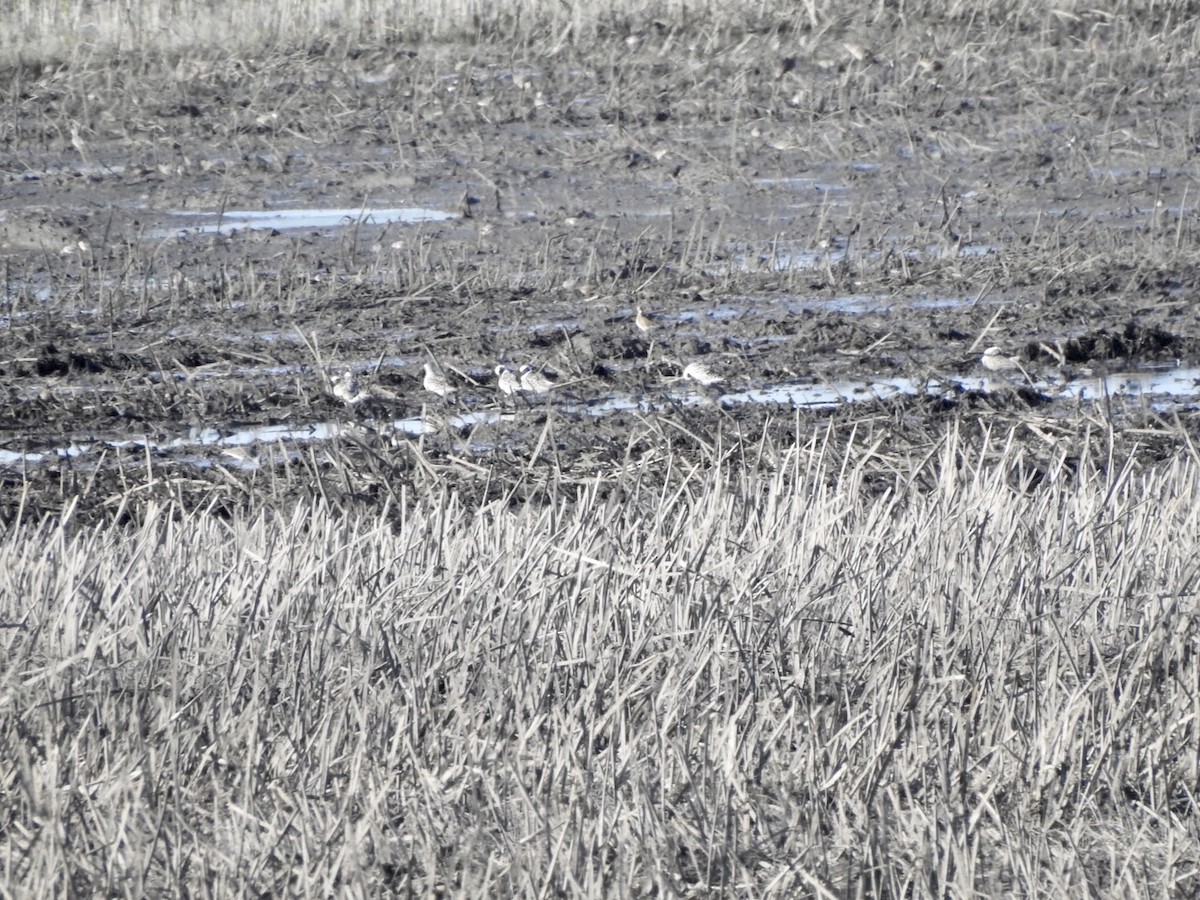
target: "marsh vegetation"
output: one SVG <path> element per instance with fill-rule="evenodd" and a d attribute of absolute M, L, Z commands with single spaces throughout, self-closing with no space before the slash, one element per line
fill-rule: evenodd
<path fill-rule="evenodd" d="M 172 503 L 147 505 L 135 523 L 81 528 L 69 520 L 8 528 L 0 553 L 5 638 L 6 873 L 9 883 L 105 894 L 191 893 L 648 896 L 685 894 L 922 896 L 1189 893 L 1196 889 L 1196 641 L 1200 470 L 1194 453 L 1148 468 L 1115 452 L 1117 436 L 1096 431 L 1032 453 L 1016 433 L 957 423 L 937 442 L 898 458 L 879 453 L 882 425 L 841 423 L 797 440 L 674 442 L 575 484 L 547 484 L 535 500 L 471 502 L 448 486 L 372 506 L 320 499 L 226 517 Z"/>
<path fill-rule="evenodd" d="M 1198 355 L 1194 8 L 1187 3 L 889 5 L 851 16 L 827 3 L 628 5 L 161 2 L 12 4 L 1 14 L 4 304 L 0 410 L 0 872 L 11 895 L 212 896 L 1189 896 L 1198 893 L 1200 478 L 1195 386 L 1183 384 Z M 560 375 L 546 395 L 501 395 L 495 374 L 528 365 Z M 1123 388 L 1148 370 L 1182 373 L 1170 396 Z M 453 397 L 424 391 L 426 362 L 451 381 Z M 680 378 L 691 366 L 722 376 L 712 386 Z"/>

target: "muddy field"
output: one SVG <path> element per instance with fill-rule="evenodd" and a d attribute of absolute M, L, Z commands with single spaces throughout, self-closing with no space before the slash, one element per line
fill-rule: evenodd
<path fill-rule="evenodd" d="M 1198 896 L 1197 584 L 1200 580 L 1200 254 L 1197 239 L 1197 18 L 1193 3 L 881 4 L 537 3 L 398 2 L 31 4 L 0 10 L 0 106 L 0 551 L 0 849 L 6 885 L 26 896 L 392 896 L 721 897 Z M 500 390 L 523 366 L 555 381 L 545 393 Z M 442 23 L 439 40 L 416 42 L 411 21 Z M 211 26 L 191 47 L 181 9 Z"/>
<path fill-rule="evenodd" d="M 1072 441 L 1102 421 L 1160 459 L 1194 438 L 1200 385 L 1194 110 L 1185 61 L 1122 54 L 1119 33 L 1088 41 L 1068 31 L 1002 57 L 950 48 L 931 57 L 898 42 L 893 53 L 832 38 L 799 46 L 787 35 L 746 35 L 719 47 L 686 43 L 657 30 L 526 57 L 476 47 L 403 47 L 333 58 L 314 52 L 265 60 L 182 60 L 170 67 L 30 67 L 10 72 L 1 153 L 0 247 L 5 273 L 0 439 L 5 516 L 72 503 L 109 510 L 134 496 L 256 489 L 292 470 L 297 490 L 346 453 L 369 462 L 366 495 L 428 472 L 472 477 L 499 464 L 530 471 L 540 460 L 585 479 L 680 433 L 707 442 L 778 431 L 780 441 L 807 439 L 827 421 L 883 421 L 899 449 L 934 440 L 944 421 L 1029 422 L 1042 441 Z M 506 398 L 496 389 L 496 365 L 543 367 L 560 382 L 549 395 Z M 422 364 L 432 361 L 458 389 L 452 405 L 422 388 Z M 988 374 L 979 359 L 990 345 L 1017 359 L 1017 370 Z M 365 400 L 349 405 L 333 395 L 334 380 L 350 369 Z M 698 360 L 724 379 L 708 389 L 679 376 Z M 639 306 L 652 318 L 650 332 L 636 326 Z"/>

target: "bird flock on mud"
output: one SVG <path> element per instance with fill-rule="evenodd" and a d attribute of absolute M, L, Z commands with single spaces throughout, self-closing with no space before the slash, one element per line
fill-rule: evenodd
<path fill-rule="evenodd" d="M 529 364 L 522 365 L 516 372 L 504 364 L 495 365 L 496 387 L 504 397 L 515 398 L 525 395 L 547 395 L 560 385 Z M 364 385 L 350 369 L 330 378 L 331 394 L 350 407 L 370 400 L 383 401 L 398 399 L 396 394 L 378 385 Z M 455 402 L 458 389 L 433 362 L 425 362 L 422 384 L 425 390 L 447 402 Z M 1028 381 L 1030 377 L 1016 356 L 1006 355 L 1000 347 L 991 346 L 984 351 L 979 363 L 990 373 L 1010 373 L 1019 371 Z M 682 378 L 694 382 L 704 388 L 713 388 L 723 383 L 724 377 L 704 362 L 692 361 L 682 366 Z M 638 331 L 649 338 L 647 361 L 653 353 L 658 323 L 637 305 L 633 322 Z"/>

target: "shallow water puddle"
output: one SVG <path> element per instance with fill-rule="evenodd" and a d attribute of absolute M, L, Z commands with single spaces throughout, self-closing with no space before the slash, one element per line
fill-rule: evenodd
<path fill-rule="evenodd" d="M 803 191 L 812 191 L 824 193 L 850 191 L 849 186 L 841 183 L 827 182 L 815 177 L 799 176 L 782 176 L 778 177 L 762 177 L 753 179 L 753 185 L 764 187 L 779 187 L 798 192 Z"/>
<path fill-rule="evenodd" d="M 1140 395 L 1163 396 L 1179 399 L 1192 399 L 1200 397 L 1200 368 L 1173 367 L 1169 369 L 1148 370 L 1116 373 L 1078 378 L 1064 383 L 1058 390 L 1057 397 L 1084 400 L 1094 400 L 1109 396 L 1136 396 Z"/>
<path fill-rule="evenodd" d="M 897 396 L 940 395 L 950 388 L 988 393 L 1020 387 L 1022 380 L 993 377 L 951 377 L 943 381 L 931 380 L 924 382 L 902 377 L 868 380 L 842 380 L 826 383 L 783 383 L 709 395 L 691 386 L 668 389 L 665 402 L 654 396 L 613 395 L 588 404 L 585 411 L 594 416 L 633 410 L 647 411 L 674 403 L 692 405 L 715 401 L 726 407 L 752 403 L 769 403 L 816 409 L 831 408 L 844 404 L 889 399 Z M 1094 400 L 1107 396 L 1135 397 L 1145 395 L 1180 401 L 1200 398 L 1200 368 L 1141 371 L 1082 377 L 1061 383 L 1038 381 L 1032 387 L 1058 400 Z"/>
<path fill-rule="evenodd" d="M 919 392 L 916 383 L 908 379 L 897 378 L 874 381 L 842 381 L 825 384 L 785 384 L 752 389 L 723 395 L 720 399 L 723 404 L 762 403 L 776 403 L 808 408 L 826 408 L 848 403 L 887 399 L 902 394 L 915 395 Z"/>
<path fill-rule="evenodd" d="M 781 273 L 814 270 L 826 265 L 832 266 L 847 261 L 851 252 L 849 239 L 839 237 L 830 241 L 827 247 L 815 247 L 801 245 L 788 241 L 766 242 L 733 245 L 730 249 L 731 253 L 729 262 L 724 268 L 737 272 L 753 272 L 768 271 Z M 994 255 L 1001 251 L 997 246 L 985 244 L 949 244 L 944 246 L 928 245 L 921 248 L 895 246 L 894 250 L 913 262 L 931 259 L 960 258 Z M 854 258 L 875 261 L 883 257 L 885 251 L 877 250 L 864 251 L 860 248 L 854 251 Z M 725 274 L 721 265 L 708 268 L 714 274 Z"/>
<path fill-rule="evenodd" d="M 311 442 L 325 442 L 341 435 L 361 433 L 364 427 L 351 423 L 319 422 L 301 426 L 287 425 L 271 425 L 239 430 L 225 435 L 215 427 L 193 430 L 186 436 L 168 440 L 126 439 L 98 439 L 83 443 L 75 442 L 69 446 L 36 451 L 22 452 L 0 449 L 0 466 L 18 467 L 29 464 L 37 464 L 53 459 L 75 459 L 98 455 L 105 450 L 170 453 L 178 460 L 210 466 L 213 460 L 202 457 L 179 456 L 180 452 L 208 448 L 234 452 L 228 457 L 236 466 L 253 467 L 253 453 L 240 454 L 236 452 Z M 419 417 L 412 417 L 379 424 L 373 427 L 382 434 L 401 434 L 407 437 L 418 437 L 439 432 L 439 427 Z M 499 412 L 486 410 L 453 415 L 446 420 L 447 427 L 456 431 L 482 424 L 494 424 L 505 417 Z"/>
<path fill-rule="evenodd" d="M 885 399 L 900 393 L 916 393 L 886 383 L 847 382 L 834 385 L 778 385 L 719 394 L 706 392 L 699 388 L 678 388 L 669 390 L 665 395 L 638 397 L 627 395 L 614 395 L 588 405 L 585 411 L 596 418 L 610 413 L 635 411 L 648 412 L 676 405 L 693 406 L 716 403 L 724 407 L 753 403 L 771 403 L 814 408 L 831 408 L 842 404 L 874 399 Z"/>
<path fill-rule="evenodd" d="M 845 248 L 833 246 L 825 249 L 797 246 L 782 242 L 773 245 L 747 246 L 736 248 L 730 260 L 730 266 L 734 271 L 741 272 L 765 271 L 784 272 L 796 270 L 813 270 L 826 263 L 831 265 L 839 263 L 846 258 L 847 252 Z"/>
<path fill-rule="evenodd" d="M 305 228 L 328 229 L 366 225 L 410 224 L 445 221 L 458 218 L 457 214 L 419 207 L 380 208 L 364 208 L 322 209 L 316 208 L 249 211 L 228 210 L 221 212 L 202 212 L 175 211 L 168 214 L 185 219 L 207 219 L 211 221 L 158 232 L 159 236 L 174 234 L 229 234 L 243 230 L 281 230 Z"/>
<path fill-rule="evenodd" d="M 583 403 L 567 402 L 560 407 L 565 412 L 600 417 L 613 413 L 637 411 L 649 412 L 670 407 L 717 403 L 726 408 L 752 403 L 773 403 L 813 409 L 833 408 L 845 404 L 923 394 L 940 395 L 952 390 L 995 392 L 1022 386 L 1021 378 L 950 376 L 944 380 L 919 381 L 902 377 L 867 380 L 844 380 L 827 383 L 767 385 L 723 393 L 707 392 L 684 381 L 670 383 L 665 392 L 641 396 L 614 394 Z M 341 435 L 363 434 L 365 426 L 354 423 L 322 422 L 299 426 L 284 424 L 243 429 L 226 434 L 214 427 L 193 430 L 187 435 L 168 440 L 124 439 L 97 439 L 43 450 L 23 452 L 0 449 L 0 466 L 17 468 L 55 460 L 97 459 L 107 450 L 170 454 L 175 461 L 207 468 L 217 463 L 239 468 L 256 468 L 258 455 L 274 461 L 289 455 L 287 448 L 297 444 L 329 441 Z M 1155 409 L 1167 409 L 1173 404 L 1200 399 L 1200 368 L 1176 367 L 1084 376 L 1059 383 L 1039 380 L 1032 387 L 1055 399 L 1091 402 L 1107 397 L 1158 398 Z M 515 419 L 515 412 L 489 408 L 448 415 L 445 425 L 453 432 Z M 442 427 L 418 416 L 369 425 L 374 432 L 411 438 L 438 433 Z M 206 448 L 228 452 L 217 459 L 193 454 Z M 479 444 L 482 453 L 491 445 Z M 283 448 L 278 457 L 273 448 Z"/>
<path fill-rule="evenodd" d="M 928 295 L 900 296 L 890 294 L 844 294 L 831 297 L 784 294 L 762 295 L 745 294 L 730 298 L 739 301 L 737 305 L 725 304 L 701 310 L 684 308 L 676 317 L 679 322 L 693 322 L 701 319 L 716 320 L 735 319 L 745 315 L 766 310 L 772 310 L 793 315 L 816 312 L 835 312 L 853 315 L 888 313 L 895 309 L 918 310 L 958 309 L 977 302 L 974 296 L 948 296 Z"/>
<path fill-rule="evenodd" d="M 1030 386 L 1057 401 L 1069 400 L 1091 402 L 1108 397 L 1128 399 L 1141 397 L 1159 398 L 1161 402 L 1152 404 L 1152 408 L 1161 409 L 1183 402 L 1200 400 L 1200 367 L 1170 367 L 1081 376 L 1060 381 L 1036 379 Z M 1027 383 L 1019 378 L 983 377 L 953 377 L 947 380 L 962 389 L 988 392 L 1011 387 L 1019 387 Z M 937 382 L 929 382 L 930 392 L 935 392 Z"/>
<path fill-rule="evenodd" d="M 842 295 L 830 298 L 797 298 L 787 305 L 789 312 L 828 311 L 855 314 L 886 313 L 897 307 L 912 309 L 951 309 L 964 307 L 975 301 L 972 297 L 919 297 L 912 299 L 897 298 L 893 295 Z"/>

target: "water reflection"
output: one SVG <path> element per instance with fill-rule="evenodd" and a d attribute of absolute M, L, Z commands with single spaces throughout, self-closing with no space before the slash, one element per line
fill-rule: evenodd
<path fill-rule="evenodd" d="M 256 468 L 263 457 L 274 461 L 292 456 L 289 447 L 312 442 L 327 442 L 343 435 L 363 434 L 368 429 L 379 434 L 415 438 L 440 432 L 444 427 L 455 433 L 519 419 L 523 413 L 493 407 L 448 413 L 442 423 L 427 415 L 365 424 L 332 422 L 268 425 L 226 432 L 215 427 L 193 428 L 188 434 L 165 440 L 129 438 L 98 439 L 24 452 L 0 448 L 0 466 L 15 468 L 52 461 L 99 460 L 107 451 L 170 454 L 174 460 L 208 468 L 216 463 L 242 468 Z M 960 390 L 990 392 L 1020 387 L 1024 380 L 973 376 L 949 376 L 939 379 L 919 380 L 901 377 L 856 380 L 847 379 L 824 383 L 789 383 L 755 386 L 726 392 L 708 391 L 677 379 L 661 390 L 647 395 L 614 394 L 581 402 L 569 401 L 560 406 L 564 412 L 599 417 L 622 412 L 649 412 L 677 405 L 689 406 L 717 403 L 728 409 L 747 404 L 781 404 L 812 409 L 825 409 L 853 403 L 919 395 L 940 396 Z M 1152 409 L 1161 410 L 1200 400 L 1200 367 L 1173 367 L 1087 375 L 1062 381 L 1039 380 L 1030 386 L 1056 400 L 1090 402 L 1108 397 L 1147 398 Z M 221 452 L 217 459 L 196 452 L 205 450 Z M 490 445 L 471 443 L 483 453 Z"/>
<path fill-rule="evenodd" d="M 327 229 L 359 225 L 381 226 L 396 223 L 407 224 L 444 221 L 457 218 L 455 214 L 437 210 L 413 207 L 378 209 L 364 208 L 324 209 L 319 208 L 248 211 L 227 210 L 220 213 L 208 212 L 175 211 L 169 214 L 182 219 L 204 219 L 212 221 L 162 231 L 159 235 L 180 234 L 228 234 L 243 230 L 282 230 L 302 228 Z"/>

